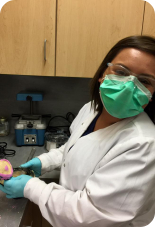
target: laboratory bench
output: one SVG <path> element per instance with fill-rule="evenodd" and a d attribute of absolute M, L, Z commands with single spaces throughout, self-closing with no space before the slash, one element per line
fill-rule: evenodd
<path fill-rule="evenodd" d="M 42 218 L 40 211 L 37 206 L 25 198 L 14 199 L 10 199 L 6 198 L 6 196 L 1 190 L 0 193 L 0 227 L 37 227 L 46 227 L 50 226 L 44 218 Z M 16 151 L 16 152 L 15 156 L 11 157 L 6 157 L 11 163 L 13 167 L 13 168 L 18 167 L 22 164 L 33 158 L 38 156 L 43 153 L 47 153 L 48 152 L 45 148 L 44 146 L 25 146 L 17 147 L 15 141 L 15 135 L 14 133 L 10 133 L 9 135 L 4 137 L 0 137 L 0 142 L 6 142 L 7 144 L 7 149 L 11 149 Z M 43 180 L 47 183 L 54 182 L 58 183 L 59 179 L 60 171 L 58 170 L 54 170 L 53 172 L 47 173 L 40 177 L 42 181 Z M 34 220 L 32 222 L 32 216 Z"/>

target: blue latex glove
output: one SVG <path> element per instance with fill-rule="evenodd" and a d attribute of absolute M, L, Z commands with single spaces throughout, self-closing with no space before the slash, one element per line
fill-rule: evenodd
<path fill-rule="evenodd" d="M 41 176 L 41 170 L 42 166 L 41 162 L 39 158 L 33 158 L 33 159 L 24 164 L 23 164 L 19 167 L 25 168 L 29 168 L 34 171 L 35 176 L 37 177 Z"/>
<path fill-rule="evenodd" d="M 9 198 L 19 198 L 24 197 L 24 190 L 26 183 L 33 177 L 26 175 L 21 175 L 17 177 L 12 177 L 11 179 L 4 181 L 4 186 L 0 185 L 0 190 L 5 193 L 6 193 L 6 197 Z"/>

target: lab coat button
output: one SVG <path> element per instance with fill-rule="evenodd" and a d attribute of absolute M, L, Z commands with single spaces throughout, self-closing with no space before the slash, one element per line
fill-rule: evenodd
<path fill-rule="evenodd" d="M 65 163 L 64 166 L 65 168 Z"/>

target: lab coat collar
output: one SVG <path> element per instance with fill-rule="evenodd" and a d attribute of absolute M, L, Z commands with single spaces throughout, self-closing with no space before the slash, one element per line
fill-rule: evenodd
<path fill-rule="evenodd" d="M 132 117 L 124 119 L 121 121 L 115 123 L 105 128 L 101 129 L 98 130 L 87 135 L 85 135 L 94 140 L 102 140 L 103 138 L 103 134 L 105 138 L 106 133 L 108 136 L 109 132 L 110 134 L 114 134 L 121 128 L 125 125 L 132 121 L 138 116 L 134 116 L 136 117 Z M 73 146 L 86 130 L 95 117 L 97 116 L 98 112 L 91 111 L 89 115 L 82 121 L 80 126 L 75 131 L 72 135 L 71 140 L 70 138 L 67 144 L 66 149 L 69 150 L 69 148 Z"/>

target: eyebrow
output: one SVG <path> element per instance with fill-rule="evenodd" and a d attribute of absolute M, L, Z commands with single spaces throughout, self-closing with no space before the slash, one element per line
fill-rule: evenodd
<path fill-rule="evenodd" d="M 141 75 L 152 78 L 154 80 L 155 80 L 155 76 L 154 76 L 150 74 L 149 74 L 142 73 L 138 75 Z M 123 66 L 125 68 L 129 71 L 132 72 L 128 67 L 120 63 L 117 63 L 119 64 L 115 64 L 118 65 Z"/>

